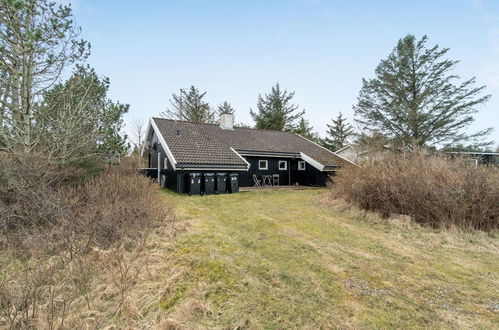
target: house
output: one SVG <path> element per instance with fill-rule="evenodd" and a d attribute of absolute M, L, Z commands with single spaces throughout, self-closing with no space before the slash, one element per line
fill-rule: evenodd
<path fill-rule="evenodd" d="M 223 113 L 220 118 L 220 125 L 188 122 L 154 117 L 150 120 L 142 153 L 149 165 L 149 174 L 155 176 L 162 185 L 178 192 L 185 192 L 186 176 L 192 173 L 238 173 L 239 186 L 253 186 L 255 176 L 259 181 L 263 175 L 278 175 L 279 185 L 293 185 L 324 186 L 331 175 L 344 166 L 349 166 L 353 163 L 299 135 L 288 132 L 233 127 L 233 115 Z"/>
<path fill-rule="evenodd" d="M 386 145 L 373 147 L 369 147 L 364 145 L 354 144 L 350 144 L 336 151 L 335 150 L 335 154 L 352 162 L 356 164 L 362 164 L 371 163 L 382 158 L 385 153 L 391 151 L 396 151 L 399 149 L 393 149 Z"/>
<path fill-rule="evenodd" d="M 463 158 L 470 163 L 474 165 L 480 165 L 499 166 L 499 152 L 493 152 L 471 151 L 456 151 L 452 152 L 445 152 L 452 157 L 459 157 Z"/>

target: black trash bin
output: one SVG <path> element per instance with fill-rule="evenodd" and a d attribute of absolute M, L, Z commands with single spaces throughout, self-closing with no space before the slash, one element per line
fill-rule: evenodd
<path fill-rule="evenodd" d="M 187 192 L 190 196 L 193 195 L 198 195 L 202 194 L 201 185 L 202 176 L 201 173 L 190 173 L 186 175 L 186 188 Z"/>
<path fill-rule="evenodd" d="M 227 192 L 227 174 L 225 173 L 217 173 L 216 176 L 216 193 L 221 194 L 223 194 Z"/>
<path fill-rule="evenodd" d="M 228 184 L 228 190 L 230 193 L 234 193 L 238 192 L 239 188 L 239 183 L 238 178 L 239 174 L 237 173 L 230 173 L 228 179 L 229 177 Z"/>
<path fill-rule="evenodd" d="M 203 190 L 204 194 L 214 194 L 215 192 L 215 174 L 213 173 L 204 173 L 203 178 Z"/>

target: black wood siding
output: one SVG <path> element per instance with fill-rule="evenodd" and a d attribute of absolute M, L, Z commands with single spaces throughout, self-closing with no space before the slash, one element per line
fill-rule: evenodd
<path fill-rule="evenodd" d="M 253 186 L 254 184 L 253 175 L 256 175 L 260 181 L 262 175 L 268 175 L 279 174 L 279 185 L 290 185 L 290 164 L 293 160 L 288 158 L 260 157 L 246 156 L 248 157 L 244 157 L 250 165 L 248 172 L 243 172 L 240 174 L 239 185 L 243 187 L 246 186 Z M 268 170 L 259 170 L 259 160 L 268 160 Z M 279 170 L 278 164 L 281 160 L 287 162 L 287 170 Z"/>
<path fill-rule="evenodd" d="M 300 185 L 315 186 L 325 186 L 329 180 L 330 172 L 321 172 L 309 164 L 306 164 L 306 168 L 303 172 L 298 170 L 298 161 L 302 159 L 248 156 L 244 157 L 249 164 L 250 162 L 250 167 L 248 171 L 212 171 L 208 170 L 184 171 L 174 171 L 172 165 L 169 161 L 163 148 L 159 142 L 153 131 L 149 153 L 149 167 L 158 169 L 158 153 L 161 153 L 160 159 L 162 182 L 162 186 L 181 193 L 186 192 L 185 183 L 186 177 L 190 172 L 201 173 L 239 173 L 239 184 L 241 187 L 254 186 L 253 175 L 256 175 L 259 180 L 261 180 L 262 175 L 266 175 L 279 174 L 279 185 L 293 185 L 297 183 Z M 260 170 L 258 164 L 259 160 L 268 160 L 268 170 Z M 278 165 L 280 160 L 287 162 L 287 170 L 280 170 Z M 167 158 L 167 168 L 164 168 L 164 159 Z M 155 179 L 158 179 L 156 174 Z"/>

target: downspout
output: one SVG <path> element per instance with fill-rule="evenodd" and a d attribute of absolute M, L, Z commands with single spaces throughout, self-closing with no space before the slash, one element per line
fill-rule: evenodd
<path fill-rule="evenodd" d="M 288 164 L 288 184 L 291 186 L 292 185 L 291 180 L 291 162 L 289 159 Z"/>
<path fill-rule="evenodd" d="M 157 161 L 157 179 L 160 184 L 161 184 L 160 176 L 161 170 L 161 152 L 158 152 Z"/>

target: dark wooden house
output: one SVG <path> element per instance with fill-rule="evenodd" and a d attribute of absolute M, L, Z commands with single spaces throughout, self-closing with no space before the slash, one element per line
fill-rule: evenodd
<path fill-rule="evenodd" d="M 193 172 L 200 173 L 239 173 L 239 186 L 255 186 L 255 178 L 259 180 L 266 175 L 278 175 L 278 185 L 293 185 L 324 186 L 334 172 L 344 166 L 349 166 L 354 164 L 317 144 L 297 134 L 287 132 L 233 127 L 233 116 L 223 114 L 220 119 L 221 125 L 197 123 L 159 118 L 151 118 L 147 131 L 142 156 L 147 157 L 149 166 L 148 173 L 156 178 L 163 186 L 178 192 L 185 192 L 186 176 Z"/>

